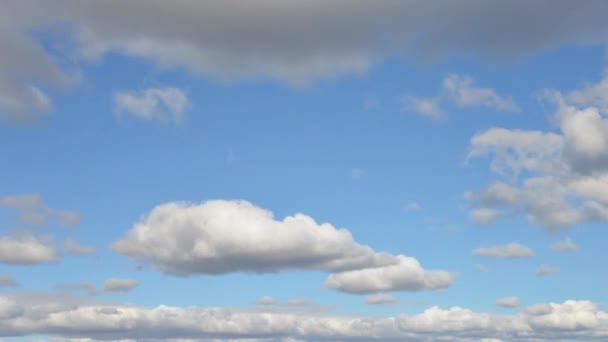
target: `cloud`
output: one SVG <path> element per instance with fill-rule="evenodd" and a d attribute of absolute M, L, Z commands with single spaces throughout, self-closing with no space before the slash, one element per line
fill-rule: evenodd
<path fill-rule="evenodd" d="M 444 116 L 444 112 L 441 107 L 445 104 L 453 104 L 460 108 L 477 107 L 493 109 L 503 111 L 516 112 L 521 110 L 513 100 L 498 95 L 494 89 L 488 88 L 477 87 L 473 79 L 469 76 L 463 75 L 449 74 L 443 79 L 441 93 L 433 98 L 424 98 L 408 95 L 404 96 L 402 100 L 406 110 L 412 110 L 422 115 L 436 120 Z"/>
<path fill-rule="evenodd" d="M 143 120 L 150 120 L 154 119 L 162 121 L 170 120 L 176 123 L 181 122 L 186 110 L 190 105 L 187 95 L 181 89 L 171 87 L 165 88 L 151 88 L 138 92 L 129 91 L 125 92 L 119 92 L 114 95 L 114 103 L 116 110 L 119 114 L 127 114 Z"/>
<path fill-rule="evenodd" d="M 138 260 L 151 262 L 158 270 L 172 275 L 183 276 L 202 274 L 222 274 L 234 272 L 268 273 L 290 270 L 316 270 L 334 272 L 328 279 L 328 285 L 336 289 L 350 291 L 349 279 L 375 275 L 386 290 L 437 288 L 451 285 L 451 277 L 447 271 L 425 271 L 416 259 L 376 252 L 372 248 L 356 243 L 347 229 L 337 229 L 328 223 L 320 224 L 310 217 L 302 214 L 287 217 L 282 220 L 275 219 L 270 211 L 257 207 L 246 201 L 213 200 L 201 204 L 169 203 L 157 206 L 128 232 L 123 239 L 111 244 L 114 250 Z M 373 287 L 372 283 L 362 284 L 368 288 L 359 290 L 364 292 Z"/>
<path fill-rule="evenodd" d="M 484 188 L 467 193 L 467 197 L 472 203 L 472 211 L 489 210 L 496 212 L 498 219 L 512 215 L 526 215 L 532 223 L 552 231 L 583 223 L 598 222 L 608 222 L 608 121 L 606 108 L 596 92 L 598 85 L 589 85 L 582 89 L 565 94 L 555 91 L 544 91 L 542 96 L 555 106 L 553 118 L 560 132 L 528 131 L 494 128 L 476 135 L 471 140 L 469 159 L 485 156 L 491 156 L 490 169 L 498 175 L 507 179 L 493 182 Z M 602 86 L 607 81 L 601 80 Z"/>
<path fill-rule="evenodd" d="M 402 314 L 395 316 L 349 316 L 321 313 L 279 311 L 261 308 L 229 308 L 179 307 L 162 305 L 152 308 L 134 305 L 81 300 L 53 295 L 34 295 L 30 293 L 0 294 L 0 325 L 4 336 L 22 337 L 34 335 L 44 335 L 54 338 L 74 338 L 99 340 L 176 341 L 230 341 L 236 339 L 260 339 L 256 341 L 351 341 L 372 340 L 382 342 L 405 340 L 417 342 L 433 340 L 464 341 L 486 341 L 493 340 L 516 341 L 560 340 L 564 341 L 604 339 L 608 336 L 608 314 L 602 311 L 592 302 L 571 300 L 560 303 L 543 303 L 530 306 L 519 312 L 509 315 L 494 315 L 459 307 L 443 308 L 434 306 L 414 315 Z"/>
<path fill-rule="evenodd" d="M 476 270 L 480 272 L 483 272 L 484 273 L 489 271 L 489 268 L 481 264 L 476 264 L 475 267 Z"/>
<path fill-rule="evenodd" d="M 0 263 L 13 264 L 33 264 L 50 263 L 56 261 L 58 256 L 56 250 L 38 239 L 33 234 L 27 233 L 21 233 L 8 236 L 0 236 Z"/>
<path fill-rule="evenodd" d="M 392 56 L 404 55 L 425 61 L 457 55 L 472 55 L 504 60 L 514 56 L 523 56 L 565 44 L 603 44 L 608 36 L 608 25 L 601 14 L 608 10 L 608 5 L 602 1 L 595 1 L 583 7 L 566 0 L 542 0 L 531 4 L 527 2 L 481 3 L 477 0 L 463 0 L 442 4 L 419 1 L 411 2 L 377 1 L 372 4 L 366 1 L 332 1 L 312 0 L 305 3 L 287 1 L 263 0 L 248 4 L 213 3 L 183 0 L 169 3 L 162 1 L 131 1 L 77 2 L 62 0 L 47 4 L 28 0 L 11 2 L 0 15 L 1 28 L 0 47 L 5 52 L 0 72 L 0 110 L 5 116 L 24 117 L 50 110 L 50 98 L 42 91 L 43 87 L 57 87 L 67 82 L 66 68 L 54 58 L 30 32 L 58 32 L 63 34 L 47 35 L 51 47 L 61 42 L 76 52 L 63 59 L 74 59 L 80 62 L 98 61 L 108 54 L 116 54 L 150 62 L 160 69 L 185 69 L 195 74 L 226 81 L 269 79 L 299 86 L 318 80 L 365 73 L 370 66 Z M 110 23 L 103 19 L 111 16 L 114 20 Z M 276 34 L 276 27 L 281 27 L 281 35 Z"/>
<path fill-rule="evenodd" d="M 13 276 L 4 274 L 0 274 L 0 287 L 19 287 L 19 284 Z"/>
<path fill-rule="evenodd" d="M 255 303 L 258 305 L 262 305 L 266 306 L 275 305 L 277 304 L 277 302 L 273 297 L 267 296 L 265 296 L 258 299 L 257 299 Z"/>
<path fill-rule="evenodd" d="M 97 251 L 95 247 L 91 247 L 79 245 L 78 243 L 71 238 L 66 238 L 64 242 L 64 246 L 69 253 L 76 255 L 93 255 L 97 253 Z"/>
<path fill-rule="evenodd" d="M 104 281 L 104 282 L 101 288 L 101 292 L 126 292 L 130 291 L 139 286 L 139 282 L 134 279 L 112 278 Z"/>
<path fill-rule="evenodd" d="M 551 249 L 556 252 L 572 252 L 577 250 L 578 248 L 576 244 L 568 237 L 563 241 L 557 242 L 553 244 L 552 243 Z"/>
<path fill-rule="evenodd" d="M 402 256 L 398 256 L 399 261 L 397 264 L 342 272 L 329 275 L 326 283 L 327 287 L 344 292 L 360 294 L 367 293 L 373 293 L 383 291 L 407 291 L 436 290 L 450 287 L 453 283 L 454 275 L 449 272 L 443 271 L 430 271 L 424 270 L 417 260 L 413 258 Z"/>
<path fill-rule="evenodd" d="M 376 305 L 391 306 L 397 303 L 397 299 L 394 297 L 386 294 L 378 293 L 379 294 L 374 294 L 366 297 L 365 302 L 370 305 Z"/>
<path fill-rule="evenodd" d="M 512 296 L 514 297 L 509 297 L 501 298 L 496 301 L 496 305 L 500 307 L 506 307 L 511 308 L 518 307 L 521 305 L 521 301 L 518 297 Z"/>
<path fill-rule="evenodd" d="M 549 265 L 544 264 L 542 265 L 541 265 L 535 270 L 535 274 L 538 276 L 542 276 L 555 274 L 559 272 L 559 270 Z"/>
<path fill-rule="evenodd" d="M 405 206 L 406 211 L 418 211 L 422 209 L 422 207 L 418 202 L 412 201 L 410 202 L 408 202 Z"/>
<path fill-rule="evenodd" d="M 17 210 L 19 221 L 23 224 L 34 226 L 53 225 L 77 226 L 80 222 L 80 216 L 78 213 L 62 210 L 54 209 L 46 207 L 40 194 L 34 193 L 30 194 L 23 194 L 0 197 L 0 207 L 8 208 Z"/>
<path fill-rule="evenodd" d="M 516 243 L 508 243 L 510 244 L 492 246 L 486 247 L 481 247 L 477 248 L 472 251 L 472 255 L 477 256 L 494 257 L 508 259 L 520 258 L 531 257 L 535 254 L 533 252 L 529 247 Z"/>
<path fill-rule="evenodd" d="M 64 284 L 58 285 L 58 288 L 71 291 L 76 290 L 84 290 L 88 294 L 92 296 L 95 295 L 99 295 L 110 292 L 128 292 L 134 289 L 139 286 L 139 282 L 135 279 L 113 278 L 105 280 L 103 284 L 98 289 L 96 285 L 88 282 L 81 282 L 70 284 Z"/>

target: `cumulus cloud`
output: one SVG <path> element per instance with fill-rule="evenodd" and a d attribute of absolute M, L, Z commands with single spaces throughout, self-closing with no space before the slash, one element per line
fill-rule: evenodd
<path fill-rule="evenodd" d="M 74 226 L 80 224 L 80 215 L 74 212 L 50 208 L 45 205 L 40 194 L 33 193 L 31 194 L 23 194 L 0 197 L 0 207 L 13 209 L 17 211 L 19 220 L 22 224 L 36 226 L 48 225 L 53 224 L 69 226 Z"/>
<path fill-rule="evenodd" d="M 513 296 L 514 297 L 509 297 L 501 298 L 496 301 L 496 305 L 500 307 L 507 307 L 509 308 L 518 307 L 521 305 L 521 301 L 519 297 Z"/>
<path fill-rule="evenodd" d="M 137 280 L 133 279 L 116 278 L 112 278 L 104 281 L 104 282 L 101 288 L 101 292 L 126 292 L 130 291 L 139 286 L 139 282 Z"/>
<path fill-rule="evenodd" d="M 559 272 L 559 270 L 549 265 L 544 264 L 542 265 L 541 265 L 535 270 L 535 274 L 538 276 L 542 276 L 555 274 Z"/>
<path fill-rule="evenodd" d="M 397 303 L 397 299 L 394 297 L 386 294 L 378 293 L 379 294 L 375 294 L 367 296 L 365 300 L 366 304 L 372 305 L 376 305 L 391 306 Z"/>
<path fill-rule="evenodd" d="M 373 293 L 381 291 L 408 291 L 435 290 L 447 288 L 452 285 L 454 278 L 452 273 L 445 271 L 428 271 L 423 268 L 416 259 L 410 257 L 398 256 L 399 261 L 397 264 L 342 272 L 329 275 L 326 285 L 330 288 L 345 292 L 354 293 Z"/>
<path fill-rule="evenodd" d="M 79 244 L 74 240 L 71 238 L 66 238 L 64 242 L 64 246 L 69 253 L 76 255 L 92 255 L 96 254 L 97 251 L 95 247 L 83 246 Z"/>
<path fill-rule="evenodd" d="M 375 286 L 382 286 L 377 290 L 416 290 L 442 288 L 450 285 L 453 277 L 446 271 L 425 271 L 415 258 L 376 252 L 371 248 L 356 242 L 347 229 L 338 229 L 328 223 L 319 224 L 311 217 L 301 214 L 286 217 L 282 220 L 275 219 L 270 211 L 257 207 L 246 201 L 213 200 L 201 204 L 167 203 L 156 207 L 127 233 L 124 238 L 111 244 L 113 249 L 138 260 L 151 262 L 156 268 L 165 273 L 181 276 L 200 274 L 221 274 L 233 272 L 247 272 L 264 273 L 288 270 L 320 270 L 334 273 L 328 279 L 328 287 L 349 292 L 371 292 Z M 379 277 L 361 285 L 351 284 L 351 280 L 362 277 Z"/>
<path fill-rule="evenodd" d="M 28 233 L 16 233 L 16 234 L 5 236 L 0 236 L 0 263 L 13 264 L 37 264 L 53 262 L 57 260 L 58 255 L 55 249 L 39 239 L 35 235 Z"/>
<path fill-rule="evenodd" d="M 0 287 L 17 287 L 20 285 L 19 284 L 13 276 L 5 274 L 0 274 Z"/>
<path fill-rule="evenodd" d="M 417 341 L 441 340 L 456 341 L 524 341 L 553 340 L 561 341 L 605 339 L 608 335 L 608 314 L 602 311 L 592 302 L 571 300 L 561 303 L 546 303 L 536 304 L 512 315 L 494 315 L 459 307 L 443 308 L 434 306 L 414 315 L 403 314 L 396 316 L 345 316 L 336 314 L 280 311 L 257 309 L 185 307 L 159 306 L 152 308 L 132 305 L 86 301 L 62 297 L 12 293 L 0 295 L 0 330 L 4 336 L 22 337 L 33 335 L 46 335 L 52 338 L 73 338 L 99 340 L 175 341 L 229 341 L 233 339 L 249 339 L 263 341 L 352 341 L 371 340 L 385 342 L 400 340 Z"/>
<path fill-rule="evenodd" d="M 521 110 L 513 100 L 498 95 L 494 89 L 490 88 L 485 88 L 476 86 L 474 81 L 470 76 L 464 75 L 449 74 L 443 79 L 441 91 L 439 95 L 433 98 L 424 98 L 408 95 L 403 97 L 403 101 L 405 109 L 417 112 L 432 119 L 439 119 L 445 114 L 441 108 L 443 104 L 452 104 L 462 108 L 471 107 L 480 107 L 493 109 L 503 111 L 515 112 Z"/>
<path fill-rule="evenodd" d="M 534 255 L 533 251 L 528 247 L 524 245 L 517 243 L 508 243 L 510 244 L 481 247 L 477 248 L 472 251 L 472 255 L 477 256 L 494 257 L 508 259 L 531 257 Z"/>
<path fill-rule="evenodd" d="M 187 95 L 181 89 L 171 87 L 165 88 L 150 88 L 137 92 L 131 91 L 119 92 L 114 95 L 114 104 L 117 112 L 122 115 L 130 115 L 143 120 L 150 120 L 154 119 L 162 121 L 171 121 L 178 123 L 182 121 L 185 111 L 190 105 Z"/>
<path fill-rule="evenodd" d="M 560 241 L 553 244 L 552 243 L 551 249 L 556 252 L 572 252 L 577 250 L 578 248 L 576 244 L 568 237 L 563 241 Z"/>
<path fill-rule="evenodd" d="M 507 180 L 496 181 L 484 188 L 467 193 L 467 198 L 472 202 L 472 211 L 489 210 L 496 212 L 498 219 L 509 215 L 524 214 L 530 221 L 547 229 L 561 229 L 582 223 L 608 221 L 608 122 L 606 108 L 597 89 L 603 87 L 606 81 L 602 80 L 598 85 L 588 85 L 582 89 L 563 94 L 556 91 L 545 91 L 543 97 L 556 106 L 553 118 L 560 132 L 528 131 L 493 128 L 472 137 L 469 158 L 491 156 L 490 169 Z"/>
<path fill-rule="evenodd" d="M 321 78 L 333 78 L 348 74 L 363 74 L 372 65 L 390 56 L 404 54 L 425 60 L 457 54 L 504 58 L 516 55 L 526 55 L 542 49 L 570 43 L 603 44 L 608 36 L 608 25 L 601 14 L 608 10 L 608 5 L 602 1 L 593 1 L 584 7 L 565 0 L 545 0 L 534 2 L 502 2 L 482 3 L 476 0 L 462 0 L 439 4 L 421 1 L 405 2 L 383 1 L 332 1 L 312 0 L 307 2 L 267 0 L 237 5 L 223 2 L 218 3 L 183 0 L 168 2 L 154 0 L 89 2 L 57 1 L 50 3 L 24 0 L 8 2 L 0 15 L 0 46 L 5 53 L 0 72 L 0 111 L 6 116 L 25 116 L 49 110 L 51 104 L 42 87 L 57 87 L 66 82 L 66 72 L 30 33 L 50 30 L 67 34 L 58 36 L 73 43 L 77 59 L 99 61 L 106 55 L 112 53 L 152 62 L 160 69 L 182 68 L 197 74 L 222 80 L 272 79 L 294 85 L 304 85 Z M 473 98 L 483 97 L 484 101 L 496 104 L 495 98 L 487 93 L 474 93 Z M 281 27 L 281 35 L 276 34 L 276 27 Z M 103 19 L 113 17 L 112 23 Z"/>

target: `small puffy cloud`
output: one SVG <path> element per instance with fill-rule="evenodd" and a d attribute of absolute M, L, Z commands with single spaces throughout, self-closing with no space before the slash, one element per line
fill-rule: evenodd
<path fill-rule="evenodd" d="M 138 92 L 119 92 L 114 95 L 114 103 L 116 110 L 119 114 L 127 114 L 140 119 L 149 120 L 154 119 L 164 121 L 170 120 L 176 123 L 181 122 L 186 110 L 190 105 L 189 101 L 185 93 L 181 89 L 170 87 L 165 88 L 151 88 Z"/>
<path fill-rule="evenodd" d="M 312 303 L 311 301 L 306 299 L 300 298 L 293 298 L 295 299 L 290 299 L 286 301 L 285 302 L 286 305 L 291 306 L 302 306 L 311 305 Z"/>
<path fill-rule="evenodd" d="M 33 193 L 31 194 L 23 194 L 0 197 L 0 207 L 8 208 L 17 210 L 19 221 L 23 224 L 34 226 L 39 226 L 53 224 L 69 226 L 74 226 L 80 224 L 80 215 L 74 212 L 50 208 L 45 205 L 40 194 Z"/>
<path fill-rule="evenodd" d="M 104 282 L 101 288 L 101 292 L 126 292 L 130 291 L 139 286 L 139 282 L 134 279 L 112 278 L 104 281 Z"/>
<path fill-rule="evenodd" d="M 97 288 L 94 284 L 87 282 L 77 282 L 79 283 L 65 284 L 61 284 L 57 286 L 58 288 L 62 290 L 73 291 L 85 291 L 88 295 L 93 295 L 97 294 Z"/>
<path fill-rule="evenodd" d="M 32 234 L 28 233 L 21 233 L 8 236 L 0 236 L 0 263 L 13 264 L 33 264 L 50 263 L 56 261 L 58 257 L 56 250 L 42 241 Z"/>
<path fill-rule="evenodd" d="M 411 110 L 431 119 L 436 120 L 442 118 L 444 114 L 441 108 L 441 103 L 440 99 L 432 98 L 422 98 L 408 95 L 403 97 L 402 100 L 404 110 Z"/>
<path fill-rule="evenodd" d="M 423 98 L 407 95 L 402 98 L 402 102 L 405 110 L 412 110 L 426 117 L 437 120 L 445 115 L 442 106 L 446 104 L 452 104 L 462 108 L 469 107 L 483 107 L 503 111 L 517 112 L 521 109 L 510 99 L 498 95 L 494 89 L 488 88 L 477 87 L 474 81 L 470 76 L 451 74 L 445 77 L 442 83 L 440 94 L 432 98 Z"/>
<path fill-rule="evenodd" d="M 13 287 L 11 288 L 17 287 L 20 285 L 19 284 L 13 276 L 5 274 L 0 274 L 0 287 Z"/>
<path fill-rule="evenodd" d="M 273 297 L 267 296 L 265 296 L 258 299 L 257 299 L 255 303 L 258 305 L 269 306 L 278 304 L 277 303 L 277 302 Z"/>
<path fill-rule="evenodd" d="M 577 250 L 578 248 L 576 244 L 568 237 L 563 241 L 560 241 L 555 243 L 551 245 L 551 249 L 556 252 L 572 252 Z"/>
<path fill-rule="evenodd" d="M 378 305 L 389 306 L 393 305 L 397 303 L 397 299 L 394 297 L 386 294 L 378 293 L 379 294 L 375 294 L 367 296 L 365 300 L 366 304 L 373 305 Z"/>
<path fill-rule="evenodd" d="M 454 275 L 449 272 L 443 271 L 430 271 L 423 269 L 419 262 L 414 258 L 402 256 L 398 256 L 399 262 L 393 265 L 361 269 L 330 274 L 326 282 L 326 286 L 333 289 L 345 292 L 361 294 L 366 293 L 372 293 L 384 291 L 407 291 L 436 290 L 450 287 L 453 283 Z"/>
<path fill-rule="evenodd" d="M 92 255 L 96 254 L 97 251 L 95 247 L 91 247 L 79 245 L 76 241 L 71 238 L 66 238 L 64 242 L 64 246 L 67 251 L 72 254 L 77 255 Z"/>
<path fill-rule="evenodd" d="M 535 271 L 535 274 L 538 276 L 542 276 L 555 274 L 559 272 L 559 270 L 558 269 L 546 264 L 542 264 L 544 265 L 540 265 Z"/>
<path fill-rule="evenodd" d="M 510 244 L 481 247 L 477 248 L 472 251 L 472 255 L 477 256 L 494 257 L 499 258 L 510 259 L 530 257 L 534 255 L 533 251 L 528 247 L 524 245 L 517 243 L 508 243 Z"/>
<path fill-rule="evenodd" d="M 422 207 L 418 202 L 412 201 L 410 202 L 408 202 L 405 206 L 405 210 L 408 211 L 418 211 L 422 209 Z"/>
<path fill-rule="evenodd" d="M 359 179 L 364 176 L 365 172 L 364 170 L 355 168 L 351 170 L 351 177 L 354 179 Z"/>
<path fill-rule="evenodd" d="M 482 226 L 487 225 L 500 219 L 504 215 L 501 211 L 489 208 L 478 208 L 471 210 L 470 215 L 474 222 Z"/>
<path fill-rule="evenodd" d="M 511 308 L 518 307 L 521 305 L 521 301 L 519 297 L 513 296 L 509 297 L 501 298 L 496 301 L 496 305 L 500 307 L 506 307 Z"/>
<path fill-rule="evenodd" d="M 446 97 L 459 107 L 484 107 L 504 111 L 520 111 L 519 107 L 510 99 L 498 95 L 494 89 L 488 88 L 477 87 L 473 79 L 469 76 L 450 74 L 443 81 L 442 87 L 443 91 L 443 96 Z"/>

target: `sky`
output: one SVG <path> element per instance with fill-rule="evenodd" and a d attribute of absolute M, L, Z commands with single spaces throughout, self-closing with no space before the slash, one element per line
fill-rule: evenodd
<path fill-rule="evenodd" d="M 99 341 L 234 341 L 251 342 L 344 341 L 604 341 L 608 339 L 608 229 L 608 133 L 607 2 L 591 0 L 485 1 L 478 0 L 432 1 L 295 0 L 217 1 L 17 1 L 7 0 L 0 17 L 0 341 L 94 342 Z"/>

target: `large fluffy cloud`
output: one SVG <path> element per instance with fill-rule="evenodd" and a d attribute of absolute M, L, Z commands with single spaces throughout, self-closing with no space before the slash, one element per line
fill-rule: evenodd
<path fill-rule="evenodd" d="M 608 222 L 608 114 L 606 105 L 608 95 L 598 91 L 608 81 L 602 80 L 598 85 L 586 85 L 583 89 L 564 94 L 556 91 L 548 91 L 545 95 L 556 107 L 553 119 L 557 123 L 559 131 L 553 132 L 513 130 L 494 128 L 478 134 L 471 139 L 470 158 L 487 155 L 491 156 L 491 169 L 506 179 L 497 181 L 482 189 L 473 191 L 467 194 L 473 205 L 472 216 L 481 224 L 512 215 L 524 214 L 534 223 L 549 229 L 557 229 L 587 222 Z"/>
<path fill-rule="evenodd" d="M 311 217 L 301 214 L 286 217 L 282 220 L 275 219 L 270 211 L 257 207 L 246 201 L 213 200 L 201 204 L 169 203 L 158 206 L 130 230 L 123 239 L 112 243 L 112 249 L 136 259 L 150 262 L 158 269 L 167 273 L 183 276 L 197 274 L 220 274 L 232 272 L 252 272 L 263 273 L 287 270 L 319 270 L 333 272 L 328 281 L 330 287 L 351 292 L 362 292 L 373 291 L 374 286 L 382 284 L 378 290 L 411 290 L 432 289 L 449 286 L 453 278 L 449 273 L 441 271 L 425 271 L 416 259 L 377 252 L 371 248 L 356 242 L 348 230 L 336 228 L 329 223 L 319 224 Z M 348 284 L 361 276 L 352 272 L 364 272 L 371 278 L 365 289 L 351 290 Z"/>
<path fill-rule="evenodd" d="M 299 85 L 318 79 L 365 72 L 370 65 L 388 56 L 400 54 L 426 58 L 456 54 L 478 54 L 502 58 L 524 54 L 565 43 L 603 43 L 608 36 L 608 26 L 602 14 L 608 11 L 607 2 L 591 0 L 582 5 L 565 0 L 491 2 L 476 0 L 462 0 L 445 2 L 413 1 L 321 1 L 267 0 L 240 3 L 181 0 L 168 2 L 159 0 L 117 1 L 70 1 L 38 2 L 25 0 L 5 2 L 0 18 L 0 46 L 5 46 L 0 74 L 0 112 L 21 115 L 48 110 L 52 104 L 40 87 L 65 83 L 66 75 L 37 41 L 25 33 L 34 30 L 55 29 L 72 37 L 77 55 L 85 59 L 99 59 L 110 52 L 151 61 L 162 69 L 178 67 L 222 80 L 271 79 Z"/>
<path fill-rule="evenodd" d="M 183 307 L 159 306 L 154 308 L 78 300 L 64 297 L 17 293 L 0 295 L 0 335 L 7 336 L 47 335 L 56 337 L 107 340 L 130 339 L 140 341 L 167 341 L 207 339 L 221 341 L 244 338 L 278 341 L 302 340 L 307 341 L 394 341 L 398 340 L 419 341 L 503 341 L 530 341 L 545 340 L 568 341 L 577 340 L 600 341 L 608 338 L 608 314 L 599 310 L 595 304 L 587 301 L 571 301 L 533 305 L 516 314 L 496 316 L 459 307 L 445 308 L 431 307 L 416 315 L 382 316 L 345 316 L 328 314 L 257 309 Z"/>

